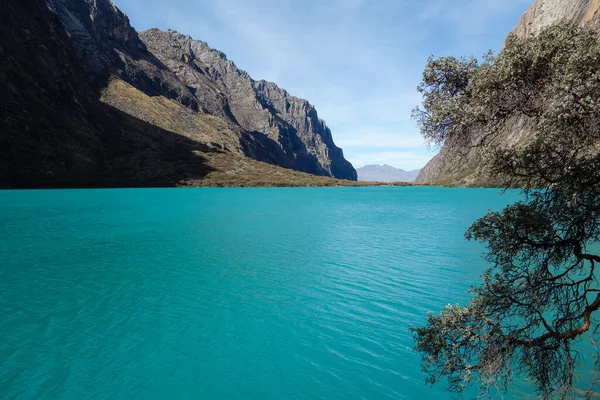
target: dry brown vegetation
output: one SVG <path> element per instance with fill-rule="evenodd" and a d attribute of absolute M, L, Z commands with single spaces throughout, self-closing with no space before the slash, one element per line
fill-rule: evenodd
<path fill-rule="evenodd" d="M 205 186 L 228 187 L 320 187 L 343 186 L 353 187 L 362 186 L 409 186 L 409 183 L 389 183 L 366 182 L 343 180 L 309 174 L 283 168 L 241 156 L 225 152 L 203 153 L 203 157 L 207 158 L 207 162 L 214 170 L 203 179 L 191 179 L 182 181 L 180 186 Z"/>
<path fill-rule="evenodd" d="M 200 145 L 190 150 L 207 165 L 207 174 L 202 176 L 186 176 L 184 165 L 181 169 L 181 180 L 176 185 L 190 187 L 296 187 L 309 186 L 314 187 L 337 186 L 406 186 L 410 183 L 384 183 L 349 181 L 314 175 L 283 168 L 244 156 L 241 150 L 238 131 L 220 118 L 189 109 L 174 101 L 161 96 L 151 97 L 119 79 L 113 78 L 102 92 L 101 101 L 139 119 L 168 131 L 176 133 Z"/>
<path fill-rule="evenodd" d="M 101 94 L 101 101 L 141 120 L 169 131 L 177 133 L 197 142 L 209 144 L 221 149 L 240 153 L 239 132 L 224 120 L 218 117 L 189 109 L 177 102 L 162 96 L 149 96 L 118 78 L 112 78 Z"/>

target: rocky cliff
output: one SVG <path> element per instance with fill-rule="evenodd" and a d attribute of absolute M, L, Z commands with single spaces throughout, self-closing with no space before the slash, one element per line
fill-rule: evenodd
<path fill-rule="evenodd" d="M 0 187 L 83 186 L 170 186 L 184 184 L 202 185 L 216 177 L 221 184 L 311 184 L 311 176 L 272 166 L 258 161 L 321 175 L 356 179 L 356 173 L 333 142 L 330 132 L 307 102 L 293 97 L 272 84 L 253 81 L 230 63 L 222 66 L 199 61 L 195 53 L 188 63 L 202 65 L 193 70 L 205 78 L 192 85 L 166 54 L 150 52 L 126 17 L 110 0 L 4 0 L 0 5 L 0 104 Z M 238 84 L 233 77 L 223 77 L 227 73 L 233 73 L 252 86 L 238 92 L 232 87 Z M 291 106 L 286 112 L 279 109 L 280 101 Z M 226 82 L 221 81 L 209 71 L 216 71 Z"/>
<path fill-rule="evenodd" d="M 88 75 L 88 81 L 98 88 L 104 87 L 110 76 L 116 76 L 126 81 L 145 93 L 152 96 L 162 95 L 175 99 L 193 110 L 198 108 L 197 100 L 185 85 L 167 68 L 163 65 L 148 51 L 136 32 L 131 26 L 127 17 L 109 0 L 46 0 L 48 8 L 53 11 L 62 23 L 70 39 L 71 44 Z"/>
<path fill-rule="evenodd" d="M 600 20 L 600 0 L 536 0 L 521 17 L 517 25 L 512 32 L 521 37 L 534 36 L 542 29 L 559 21 L 565 19 L 571 21 L 576 21 L 582 25 L 597 25 Z"/>
<path fill-rule="evenodd" d="M 293 97 L 272 83 L 256 82 L 245 72 L 239 69 L 220 52 L 212 49 L 205 43 L 172 31 L 164 32 L 154 29 L 139 35 L 131 26 L 126 16 L 109 0 L 48 0 L 70 34 L 79 56 L 86 61 L 92 71 L 105 78 L 113 74 L 150 96 L 163 96 L 181 103 L 188 108 L 224 118 L 240 131 L 241 142 L 239 148 L 249 157 L 288 168 L 319 175 L 355 180 L 357 175 L 350 163 L 344 159 L 342 151 L 335 146 L 329 130 L 323 121 L 319 120 L 315 109 L 307 101 Z"/>
<path fill-rule="evenodd" d="M 575 21 L 584 26 L 597 26 L 600 22 L 600 0 L 536 0 L 520 18 L 518 23 L 512 32 L 521 37 L 526 37 L 535 35 L 543 28 L 563 20 Z M 442 147 L 439 152 L 421 171 L 415 182 L 420 183 L 458 184 L 463 185 L 485 185 L 494 184 L 493 179 L 487 176 L 479 169 L 482 153 L 475 149 L 461 149 Z M 522 119 L 510 121 L 506 128 L 496 139 L 494 144 L 507 145 L 514 145 L 529 139 L 531 135 L 531 130 L 528 121 Z M 477 140 L 477 132 L 473 133 L 475 143 Z"/>
<path fill-rule="evenodd" d="M 315 174 L 355 180 L 357 175 L 350 163 L 344 159 L 342 151 L 334 145 L 331 132 L 323 120 L 319 119 L 317 112 L 308 101 L 292 96 L 274 83 L 254 80 L 244 71 L 237 68 L 222 52 L 212 49 L 204 42 L 194 40 L 190 37 L 171 30 L 167 31 L 153 29 L 142 33 L 140 37 L 152 54 L 177 75 L 180 80 L 192 91 L 205 111 L 228 118 L 246 131 L 264 135 L 268 141 L 272 141 L 282 152 L 278 164 L 293 169 Z M 251 156 L 259 159 L 263 158 L 261 154 L 250 149 Z"/>
<path fill-rule="evenodd" d="M 0 4 L 0 77 L 0 187 L 171 186 L 187 179 L 202 179 L 212 170 L 202 152 L 207 146 L 170 131 L 164 130 L 128 115 L 100 102 L 87 65 L 82 65 L 71 40 L 60 21 L 43 0 L 4 0 Z"/>

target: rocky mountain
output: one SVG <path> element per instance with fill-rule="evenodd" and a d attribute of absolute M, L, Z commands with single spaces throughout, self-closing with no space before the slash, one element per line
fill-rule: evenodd
<path fill-rule="evenodd" d="M 291 168 L 327 177 L 356 179 L 356 172 L 334 144 L 329 130 L 308 102 L 294 97 L 271 83 L 253 81 L 247 74 L 239 70 L 220 53 L 173 32 L 150 31 L 142 35 L 149 45 L 145 44 L 121 11 L 109 0 L 3 0 L 0 7 L 0 116 L 0 187 L 159 186 L 218 184 L 227 185 L 336 183 L 281 167 Z M 184 38 L 191 44 L 187 51 L 179 48 Z"/>
<path fill-rule="evenodd" d="M 565 20 L 575 21 L 583 26 L 597 26 L 600 22 L 600 0 L 536 0 L 520 18 L 518 23 L 512 32 L 521 37 L 536 35 L 540 30 L 549 25 Z M 493 184 L 493 180 L 478 169 L 481 152 L 475 148 L 453 149 L 443 146 L 440 151 L 421 171 L 416 180 L 417 183 L 431 183 L 468 185 Z M 532 130 L 528 121 L 524 119 L 517 119 L 509 122 L 504 130 L 496 140 L 496 144 L 511 146 L 527 140 L 532 137 Z M 474 131 L 474 142 L 477 142 L 477 133 Z"/>
<path fill-rule="evenodd" d="M 386 164 L 382 165 L 368 165 L 357 169 L 358 177 L 358 181 L 385 182 L 414 182 L 419 174 L 420 169 L 410 171 L 406 171 L 402 169 L 395 168 Z"/>
<path fill-rule="evenodd" d="M 521 37 L 534 36 L 542 29 L 563 19 L 577 22 L 584 26 L 591 25 L 597 25 L 600 21 L 600 0 L 536 0 L 521 17 L 517 25 L 512 32 Z"/>
<path fill-rule="evenodd" d="M 179 135 L 165 131 L 128 116 L 99 102 L 87 69 L 83 67 L 62 24 L 43 0 L 4 0 L 0 5 L 0 113 L 0 187 L 93 186 L 133 186 L 172 185 L 186 176 L 174 178 L 185 170 L 188 177 L 203 177 L 210 171 L 205 159 L 193 153 L 204 146 L 200 143 L 194 143 Z"/>
<path fill-rule="evenodd" d="M 292 96 L 274 83 L 254 80 L 244 71 L 237 68 L 222 52 L 212 49 L 204 42 L 194 40 L 190 37 L 171 30 L 167 31 L 153 29 L 141 33 L 140 37 L 152 54 L 177 75 L 180 80 L 193 92 L 203 109 L 212 114 L 228 118 L 246 131 L 263 134 L 284 152 L 276 163 L 285 167 L 315 174 L 355 180 L 356 174 L 350 163 L 344 159 L 342 151 L 334 145 L 331 132 L 323 120 L 319 119 L 317 112 L 308 101 Z M 253 158 L 263 159 L 262 155 L 254 151 L 248 151 Z"/>

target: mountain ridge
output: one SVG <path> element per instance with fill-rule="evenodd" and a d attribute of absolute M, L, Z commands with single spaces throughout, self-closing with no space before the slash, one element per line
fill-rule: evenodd
<path fill-rule="evenodd" d="M 329 185 L 338 183 L 333 177 L 356 180 L 356 172 L 334 143 L 331 133 L 312 106 L 301 107 L 285 121 L 275 121 L 279 116 L 257 109 L 261 116 L 248 115 L 245 128 L 234 114 L 212 112 L 205 106 L 211 103 L 189 87 L 147 47 L 124 14 L 109 0 L 4 0 L 0 20 L 0 53 L 5 59 L 0 67 L 0 108 L 4 117 L 0 122 L 0 187 L 160 186 L 230 184 L 302 185 L 317 182 Z M 262 82 L 252 97 L 274 103 L 270 90 L 293 103 L 300 101 Z M 229 99 L 219 83 L 201 82 L 203 91 L 225 101 L 218 105 L 225 112 Z M 270 128 L 273 132 L 252 129 L 251 123 Z M 240 96 L 233 99 L 234 109 L 240 102 Z M 238 69 L 226 73 L 243 75 Z"/>
<path fill-rule="evenodd" d="M 408 182 L 410 183 L 415 181 L 421 169 L 412 170 L 408 171 L 403 169 L 396 168 L 386 164 L 381 165 L 377 164 L 367 165 L 356 169 L 358 174 L 358 181 L 383 182 Z"/>
<path fill-rule="evenodd" d="M 140 38 L 151 52 L 179 78 L 196 96 L 200 101 L 200 105 L 213 114 L 223 115 L 249 132 L 261 132 L 287 152 L 294 151 L 295 158 L 280 162 L 286 167 L 319 175 L 326 175 L 355 180 L 356 175 L 351 166 L 343 157 L 343 152 L 334 144 L 331 132 L 323 120 L 319 118 L 316 109 L 308 101 L 291 95 L 274 83 L 261 80 L 255 80 L 245 71 L 240 69 L 220 51 L 210 48 L 206 42 L 195 40 L 174 30 L 164 31 L 154 28 L 140 33 Z"/>

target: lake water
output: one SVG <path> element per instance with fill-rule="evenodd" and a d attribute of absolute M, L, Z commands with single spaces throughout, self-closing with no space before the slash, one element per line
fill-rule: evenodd
<path fill-rule="evenodd" d="M 404 188 L 199 189 L 168 189 L 0 191 L 0 399 L 402 399 L 449 399 L 442 386 L 426 387 L 408 327 L 425 322 L 427 310 L 438 311 L 448 303 L 465 302 L 469 285 L 477 284 L 486 264 L 481 258 L 483 246 L 465 240 L 463 234 L 475 219 L 518 199 L 518 191 L 501 195 L 496 189 Z"/>

